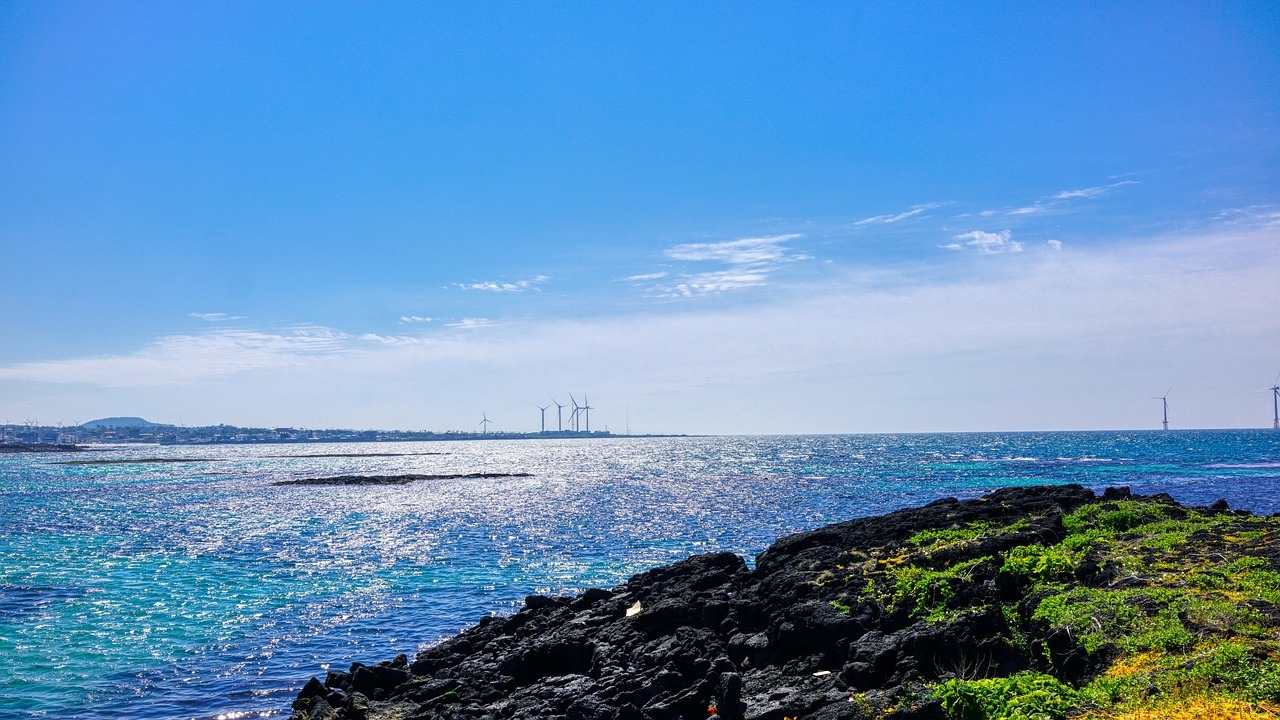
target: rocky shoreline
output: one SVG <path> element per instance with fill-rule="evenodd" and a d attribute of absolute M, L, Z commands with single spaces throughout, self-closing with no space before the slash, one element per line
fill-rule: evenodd
<path fill-rule="evenodd" d="M 1081 486 L 1006 488 L 971 501 L 947 499 L 877 517 L 857 519 L 780 539 L 758 558 L 753 570 L 738 556 L 726 553 L 700 555 L 638 575 L 614 589 L 590 589 L 575 597 L 529 596 L 523 609 L 508 617 L 484 617 L 477 625 L 418 654 L 310 679 L 293 704 L 294 720 L 389 720 L 393 718 L 560 718 L 571 720 L 859 718 L 1049 718 L 1193 701 L 1280 711 L 1280 668 L 1273 657 L 1280 618 L 1280 527 L 1277 520 L 1229 510 L 1223 501 L 1210 508 L 1184 508 L 1167 496 L 1137 497 L 1120 487 L 1099 496 Z M 1221 658 L 1216 674 L 1186 679 L 1187 658 Z"/>

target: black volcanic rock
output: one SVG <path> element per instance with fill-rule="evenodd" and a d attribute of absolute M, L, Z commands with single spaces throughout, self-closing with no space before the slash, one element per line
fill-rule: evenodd
<path fill-rule="evenodd" d="M 1062 516 L 1091 503 L 1131 500 L 1128 491 L 1109 491 L 1105 501 L 1079 485 L 1003 489 L 971 501 L 947 499 L 877 517 L 857 519 L 782 538 L 758 557 L 754 571 L 732 553 L 704 554 L 640 574 L 612 590 L 591 589 L 574 598 L 529 596 L 523 609 L 508 617 L 485 617 L 473 628 L 428 648 L 411 661 L 403 656 L 376 666 L 360 665 L 308 682 L 293 705 L 294 720 L 341 719 L 546 718 L 560 720 L 666 720 L 670 719 L 781 720 L 788 718 L 929 720 L 945 717 L 942 704 L 927 688 L 947 679 L 1008 676 L 1024 671 L 1043 672 L 1065 683 L 1084 683 L 1105 669 L 1116 655 L 1111 645 L 1087 652 L 1074 635 L 1033 619 L 1032 581 L 1001 566 L 1001 559 L 1060 543 L 1066 534 Z M 965 568 L 960 582 L 908 595 L 890 581 L 908 559 L 923 577 L 932 569 Z M 1062 572 L 1066 582 L 1106 584 L 1116 580 L 1090 554 L 1072 570 L 1036 569 L 1036 573 Z M 1163 497 L 1141 499 L 1172 511 L 1180 509 Z"/>
<path fill-rule="evenodd" d="M 0 443 L 0 453 L 36 453 L 59 452 L 79 452 L 85 449 L 74 444 L 56 443 Z"/>
<path fill-rule="evenodd" d="M 349 475 L 277 481 L 270 483 L 275 486 L 310 485 L 401 485 L 423 480 L 472 479 L 491 479 L 498 478 L 531 477 L 531 473 L 466 473 L 464 474 L 417 474 L 357 476 Z"/>

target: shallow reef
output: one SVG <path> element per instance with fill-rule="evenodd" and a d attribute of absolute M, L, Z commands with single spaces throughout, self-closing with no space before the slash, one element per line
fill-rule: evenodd
<path fill-rule="evenodd" d="M 732 553 L 707 554 L 646 572 L 613 589 L 590 589 L 575 597 L 530 596 L 513 616 L 483 618 L 477 625 L 418 654 L 310 679 L 293 703 L 294 720 L 389 720 L 393 718 L 746 719 L 1037 720 L 1076 717 L 1098 720 L 1175 720 L 1280 718 L 1280 519 L 1231 510 L 1221 501 L 1208 508 L 1183 507 L 1166 495 L 1137 497 L 1120 487 L 1098 495 L 1078 485 L 1005 488 L 974 500 L 946 499 L 877 517 L 857 519 L 780 539 L 758 558 L 754 571 Z"/>
<path fill-rule="evenodd" d="M 277 481 L 270 483 L 275 486 L 308 485 L 400 485 L 425 480 L 472 479 L 491 479 L 533 477 L 531 473 L 493 473 L 477 472 L 475 473 L 430 474 L 372 475 L 347 475 Z"/>

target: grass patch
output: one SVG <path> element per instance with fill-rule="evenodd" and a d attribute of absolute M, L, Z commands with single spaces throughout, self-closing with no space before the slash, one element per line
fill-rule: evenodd
<path fill-rule="evenodd" d="M 1018 628 L 1046 627 L 1062 631 L 1091 655 L 1110 647 L 1117 658 L 1103 674 L 1080 687 L 1065 685 L 1049 675 L 1030 673 L 978 680 L 949 680 L 933 687 L 948 717 L 957 720 L 1021 720 L 1075 717 L 1091 720 L 1175 720 L 1280 718 L 1280 577 L 1266 549 L 1280 528 L 1278 519 L 1201 511 L 1145 498 L 1092 503 L 1061 517 L 1067 535 L 1060 543 L 1016 546 L 998 558 L 1000 573 L 1017 578 L 1030 600 L 1019 607 L 1001 606 L 1014 643 L 1028 642 Z M 939 609 L 955 596 L 964 572 L 978 563 L 972 560 L 940 571 L 906 565 L 893 569 L 893 597 L 929 619 L 942 616 Z M 921 536 L 925 539 L 975 542 L 999 528 L 986 527 L 977 533 Z"/>
<path fill-rule="evenodd" d="M 1077 687 L 1049 674 L 1030 672 L 979 679 L 962 676 L 934 684 L 930 690 L 952 720 L 1045 720 L 1070 717 L 1091 720 L 1197 720 L 1201 718 L 1280 718 L 1280 567 L 1275 561 L 1280 519 L 1200 510 L 1154 499 L 1133 498 L 1089 503 L 1061 517 L 1061 528 L 1043 518 L 1025 518 L 1012 523 L 978 522 L 922 530 L 901 541 L 848 553 L 813 581 L 836 611 L 849 615 L 855 603 L 874 602 L 903 622 L 949 622 L 998 607 L 1002 637 L 1008 648 L 1024 654 L 1036 669 L 1059 672 L 1048 655 L 1032 657 L 1037 638 L 1065 636 L 1093 657 L 1114 657 L 1108 669 Z M 1043 529 L 1010 543 L 1006 536 L 1033 526 Z"/>

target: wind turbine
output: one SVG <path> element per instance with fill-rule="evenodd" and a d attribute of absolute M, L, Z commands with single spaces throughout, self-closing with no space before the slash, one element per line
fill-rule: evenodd
<path fill-rule="evenodd" d="M 1162 422 L 1163 430 L 1169 430 L 1167 407 L 1168 409 L 1167 397 L 1171 389 L 1171 385 L 1163 396 L 1151 396 L 1151 399 L 1158 399 L 1162 401 L 1163 409 L 1163 424 Z"/>
<path fill-rule="evenodd" d="M 541 432 L 546 433 L 545 422 L 545 411 L 551 407 L 550 405 L 545 407 L 539 406 L 539 408 L 541 415 Z"/>
<path fill-rule="evenodd" d="M 578 419 L 581 408 L 570 392 L 569 394 L 573 408 L 571 415 L 571 422 L 573 425 L 573 429 L 576 433 L 579 429 L 579 423 Z"/>
<path fill-rule="evenodd" d="M 482 434 L 487 434 L 488 425 L 493 422 L 487 419 L 487 413 L 482 413 L 483 420 L 479 424 L 482 428 Z"/>
<path fill-rule="evenodd" d="M 562 433 L 563 429 L 561 411 L 565 406 L 559 403 L 552 398 L 552 402 L 557 408 L 557 431 Z"/>
<path fill-rule="evenodd" d="M 1276 378 L 1273 382 L 1273 386 L 1269 388 L 1273 394 L 1273 429 L 1280 429 L 1280 373 L 1278 373 Z"/>
<path fill-rule="evenodd" d="M 584 392 L 584 400 L 583 409 L 585 418 L 586 430 L 587 433 L 590 433 L 589 412 L 590 409 L 589 402 Z"/>

